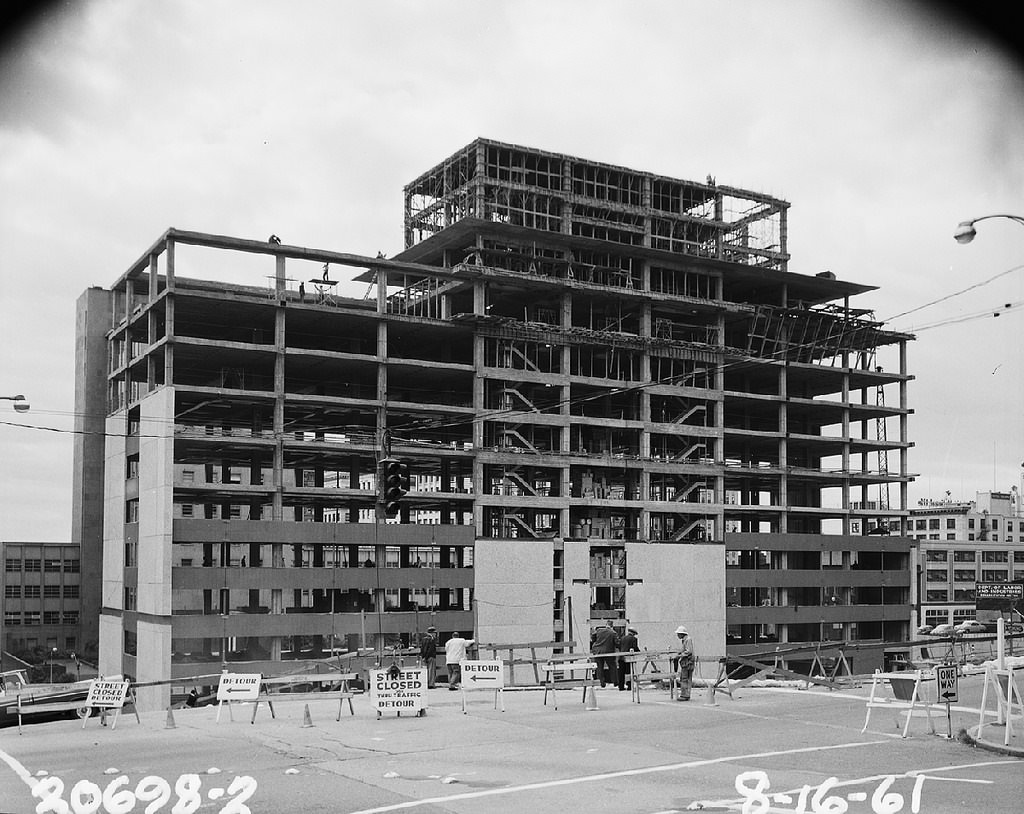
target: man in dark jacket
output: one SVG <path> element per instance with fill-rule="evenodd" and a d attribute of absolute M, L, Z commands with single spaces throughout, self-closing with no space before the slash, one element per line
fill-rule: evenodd
<path fill-rule="evenodd" d="M 619 641 L 618 646 L 619 653 L 634 652 L 639 652 L 637 633 L 636 629 L 632 627 L 628 627 L 626 632 Z M 625 660 L 623 656 L 619 656 L 618 661 L 618 690 L 623 691 L 628 688 L 625 686 L 626 678 L 631 674 L 630 663 Z"/>
<path fill-rule="evenodd" d="M 609 622 L 605 622 L 593 632 L 591 643 L 591 652 L 596 663 L 596 675 L 601 687 L 605 687 L 607 682 L 615 683 L 615 657 L 607 654 L 615 653 L 617 649 L 617 637 Z"/>
<path fill-rule="evenodd" d="M 437 630 L 432 626 L 427 629 L 427 632 L 420 645 L 420 657 L 424 666 L 427 668 L 427 684 L 428 688 L 434 688 L 436 684 Z"/>

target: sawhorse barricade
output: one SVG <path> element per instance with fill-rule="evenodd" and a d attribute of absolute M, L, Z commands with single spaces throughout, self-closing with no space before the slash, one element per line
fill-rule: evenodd
<path fill-rule="evenodd" d="M 678 657 L 678 651 L 646 651 L 631 653 L 622 658 L 629 665 L 630 671 L 629 680 L 631 688 L 631 701 L 639 704 L 641 697 L 641 688 L 645 686 L 666 685 L 671 696 L 674 691 L 677 678 L 673 665 L 673 660 Z M 647 672 L 649 667 L 651 672 Z"/>
<path fill-rule="evenodd" d="M 106 715 L 108 710 L 114 710 L 114 715 L 111 730 L 115 729 L 121 710 L 126 703 L 130 703 L 138 723 L 142 724 L 137 707 L 135 694 L 130 682 L 119 677 L 108 679 L 96 679 L 90 682 L 89 692 L 85 699 L 57 702 L 35 702 L 34 697 L 19 693 L 17 697 L 17 707 L 8 711 L 18 715 L 18 731 L 22 734 L 22 720 L 25 715 L 75 711 L 83 719 L 82 728 L 84 729 L 93 710 L 98 710 L 102 725 L 106 726 Z"/>
<path fill-rule="evenodd" d="M 543 683 L 540 672 L 546 660 L 537 656 L 537 650 L 567 650 L 571 654 L 576 645 L 576 641 L 547 641 L 545 642 L 536 642 L 501 644 L 491 643 L 477 645 L 478 652 L 489 651 L 494 659 L 502 660 L 507 667 L 506 674 L 509 686 L 516 687 L 516 666 L 532 665 L 535 686 Z M 516 650 L 528 650 L 531 658 L 516 658 Z M 501 654 L 507 652 L 507 659 L 502 659 Z M 561 657 L 553 654 L 552 658 Z"/>
<path fill-rule="evenodd" d="M 1004 746 L 1009 746 L 1013 731 L 1015 717 L 1019 726 L 1024 726 L 1024 703 L 1019 683 L 1024 677 L 1024 669 L 1020 668 L 1001 669 L 990 665 L 986 667 L 985 680 L 980 711 L 978 731 L 979 737 L 984 725 L 990 688 L 997 701 L 995 712 L 998 724 L 1005 725 L 1004 736 Z"/>
<path fill-rule="evenodd" d="M 873 709 L 888 709 L 896 712 L 897 728 L 899 724 L 899 714 L 906 713 L 906 720 L 902 733 L 903 738 L 907 737 L 911 720 L 916 712 L 924 712 L 928 720 L 931 733 L 935 735 L 935 726 L 930 714 L 932 710 L 940 711 L 940 705 L 927 700 L 923 696 L 922 683 L 926 678 L 921 670 L 896 673 L 887 673 L 877 672 L 873 674 L 871 690 L 866 705 L 867 713 L 862 732 L 866 732 Z M 885 695 L 884 690 L 887 686 L 891 691 L 891 697 Z"/>
<path fill-rule="evenodd" d="M 280 703 L 285 701 L 338 700 L 338 708 L 336 720 L 340 722 L 344 705 L 347 700 L 351 715 L 354 715 L 352 700 L 353 694 L 349 688 L 349 682 L 357 678 L 357 673 L 316 673 L 288 675 L 261 678 L 259 694 L 253 704 L 253 710 L 250 723 L 254 724 L 260 704 L 265 703 L 270 710 L 272 718 L 276 718 L 274 703 Z M 329 684 L 339 684 L 338 689 L 321 689 L 316 691 L 286 692 L 276 691 L 271 688 L 308 684 Z"/>
<path fill-rule="evenodd" d="M 552 693 L 553 709 L 557 710 L 557 689 L 583 688 L 583 703 L 586 703 L 588 689 L 592 691 L 596 681 L 595 676 L 597 665 L 588 655 L 566 655 L 562 656 L 553 656 L 550 661 L 541 666 L 545 674 L 544 685 L 544 705 L 547 704 L 548 693 Z M 575 673 L 583 673 L 581 678 L 576 677 Z M 562 674 L 569 674 L 567 678 Z"/>

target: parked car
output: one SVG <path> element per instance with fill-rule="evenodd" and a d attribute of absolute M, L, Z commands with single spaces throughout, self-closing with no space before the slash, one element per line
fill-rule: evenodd
<path fill-rule="evenodd" d="M 929 624 L 923 624 L 918 627 L 917 632 L 918 635 L 926 635 L 930 634 L 933 630 L 933 626 Z"/>
<path fill-rule="evenodd" d="M 90 684 L 89 680 L 63 684 L 29 684 L 24 670 L 0 672 L 0 727 L 18 725 L 18 698 L 22 699 L 23 721 L 27 723 L 35 721 L 50 720 L 57 718 L 83 716 L 87 710 L 83 707 L 79 710 L 72 710 L 56 712 L 50 711 L 35 713 L 24 709 L 33 705 L 85 701 L 88 695 Z"/>
<path fill-rule="evenodd" d="M 934 627 L 928 635 L 935 636 L 946 637 L 956 635 L 957 631 L 954 625 L 948 623 L 944 623 Z"/>
<path fill-rule="evenodd" d="M 961 634 L 968 634 L 985 633 L 988 629 L 984 623 L 974 620 L 966 620 L 956 625 L 956 631 Z"/>

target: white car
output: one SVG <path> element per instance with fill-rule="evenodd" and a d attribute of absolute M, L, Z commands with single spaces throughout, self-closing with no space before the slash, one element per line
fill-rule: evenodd
<path fill-rule="evenodd" d="M 956 626 L 956 631 L 961 634 L 966 633 L 971 634 L 987 632 L 987 626 L 983 623 L 973 620 L 965 620 Z"/>
<path fill-rule="evenodd" d="M 933 630 L 933 626 L 928 624 L 922 624 L 917 630 L 917 635 L 925 635 L 930 634 Z"/>
<path fill-rule="evenodd" d="M 955 635 L 957 632 L 956 628 L 951 623 L 946 623 L 935 626 L 928 635 L 946 637 Z"/>

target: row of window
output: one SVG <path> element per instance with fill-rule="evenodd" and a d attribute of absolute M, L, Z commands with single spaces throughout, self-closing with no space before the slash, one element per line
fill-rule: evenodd
<path fill-rule="evenodd" d="M 915 530 L 936 530 L 940 529 L 940 518 L 929 518 L 927 519 L 919 518 L 914 521 L 914 526 Z M 999 519 L 994 517 L 987 520 L 983 520 L 980 526 L 982 530 L 989 529 L 994 531 L 999 529 Z M 946 529 L 957 529 L 956 518 L 946 518 L 945 525 Z M 967 529 L 973 529 L 976 527 L 975 518 L 967 518 Z M 1014 531 L 1014 520 L 1007 520 L 1006 527 L 1006 531 L 1010 532 Z M 1024 521 L 1020 521 L 1018 528 L 1019 531 L 1024 531 Z"/>
<path fill-rule="evenodd" d="M 31 626 L 43 624 L 48 625 L 76 625 L 79 621 L 79 611 L 73 611 L 27 611 L 4 611 L 4 626 Z"/>
<path fill-rule="evenodd" d="M 80 573 L 80 559 L 51 559 L 27 558 L 23 560 L 18 558 L 5 558 L 5 571 L 9 573 L 16 572 L 38 572 L 57 573 L 61 572 L 70 573 Z"/>
<path fill-rule="evenodd" d="M 1011 577 L 1009 571 L 982 569 L 980 581 L 985 582 L 1002 581 L 1024 579 L 1024 570 L 1015 571 Z M 974 582 L 979 581 L 976 569 L 953 569 L 953 582 Z M 928 568 L 926 572 L 926 580 L 930 582 L 949 582 L 949 570 Z"/>
<path fill-rule="evenodd" d="M 935 541 L 942 539 L 938 533 L 926 534 L 922 534 L 914 535 L 914 539 L 922 541 L 926 540 Z M 993 534 L 989 536 L 983 535 L 980 541 L 987 542 L 1000 542 L 999 534 Z M 945 537 L 945 541 L 950 541 L 963 540 L 962 536 L 955 533 L 947 533 Z M 1015 538 L 1011 535 L 1007 535 L 1005 539 L 1006 543 L 1015 543 Z M 973 533 L 967 535 L 967 541 L 975 541 L 977 536 Z M 1024 537 L 1019 537 L 1016 542 L 1024 543 Z"/>
<path fill-rule="evenodd" d="M 1010 552 L 1003 550 L 1001 551 L 981 551 L 981 561 L 989 563 L 1007 563 L 1011 561 Z M 930 549 L 925 552 L 926 561 L 930 563 L 937 562 L 947 562 L 950 558 L 950 551 L 943 549 Z M 976 562 L 978 552 L 974 550 L 953 550 L 951 558 L 953 562 Z M 1024 563 L 1024 550 L 1012 551 L 1012 562 L 1017 563 Z"/>
<path fill-rule="evenodd" d="M 76 584 L 70 585 L 32 585 L 6 584 L 4 591 L 4 599 L 18 599 L 23 597 L 29 599 L 44 597 L 49 598 L 80 598 L 80 586 Z"/>

